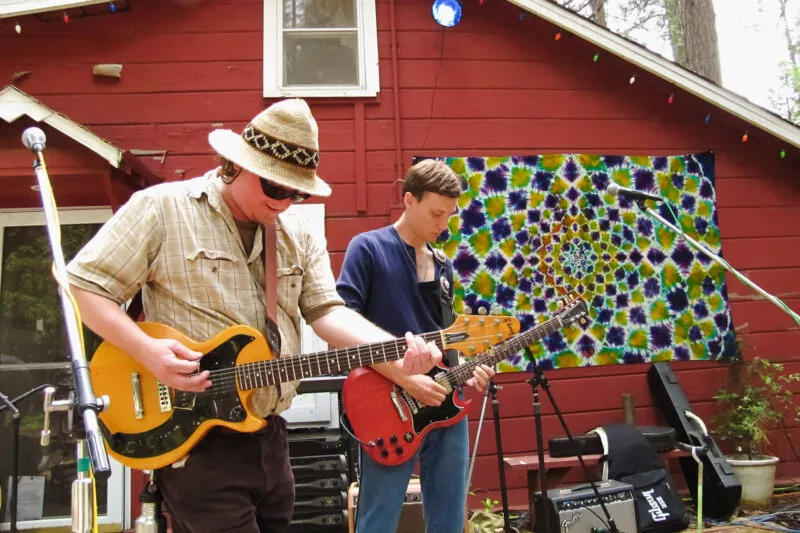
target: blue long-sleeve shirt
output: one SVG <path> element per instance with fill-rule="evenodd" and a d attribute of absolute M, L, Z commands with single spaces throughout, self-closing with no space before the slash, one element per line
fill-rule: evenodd
<path fill-rule="evenodd" d="M 392 225 L 358 235 L 348 245 L 341 272 L 337 281 L 337 290 L 347 306 L 397 337 L 402 337 L 407 330 L 417 334 L 444 329 L 444 321 L 442 314 L 442 289 L 446 291 L 447 299 L 452 303 L 453 291 L 453 271 L 451 261 L 440 253 L 434 253 L 435 281 L 418 283 L 414 248 L 401 239 Z"/>

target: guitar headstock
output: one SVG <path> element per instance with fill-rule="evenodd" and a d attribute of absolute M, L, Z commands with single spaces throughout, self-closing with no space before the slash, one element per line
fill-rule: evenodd
<path fill-rule="evenodd" d="M 466 356 L 471 356 L 485 351 L 492 346 L 503 342 L 520 331 L 520 322 L 516 317 L 497 315 L 458 315 L 452 325 L 443 332 L 444 345 L 445 349 L 454 349 L 460 351 Z"/>
<path fill-rule="evenodd" d="M 556 315 L 564 326 L 576 321 L 583 325 L 588 323 L 588 307 L 583 299 L 579 296 L 575 296 L 569 299 L 563 299 L 559 300 L 559 311 Z"/>

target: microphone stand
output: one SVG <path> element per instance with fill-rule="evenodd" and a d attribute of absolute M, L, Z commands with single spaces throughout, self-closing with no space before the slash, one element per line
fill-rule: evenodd
<path fill-rule="evenodd" d="M 107 480 L 111 472 L 110 464 L 100 431 L 97 415 L 108 405 L 108 398 L 95 398 L 91 383 L 81 335 L 81 329 L 73 305 L 66 273 L 66 267 L 61 244 L 61 235 L 56 209 L 43 155 L 44 143 L 43 138 L 41 143 L 31 147 L 35 154 L 34 169 L 41 195 L 53 260 L 54 274 L 59 286 L 59 293 L 68 336 L 73 376 L 75 384 L 76 401 L 71 403 L 81 415 L 83 424 L 76 436 L 78 473 L 72 487 L 73 511 L 78 506 L 81 511 L 81 531 L 90 531 L 89 527 L 94 524 L 93 507 L 85 502 L 92 481 L 88 472 L 90 462 L 95 479 L 102 481 Z M 88 449 L 89 462 L 84 454 Z M 87 511 L 90 519 L 85 519 Z"/>
<path fill-rule="evenodd" d="M 769 301 L 779 307 L 791 317 L 800 325 L 800 315 L 794 312 L 776 297 L 766 292 L 734 268 L 726 261 L 668 221 L 652 209 L 644 205 L 644 200 L 638 198 L 635 202 L 638 208 L 646 214 L 679 235 L 698 250 L 702 252 L 715 262 L 736 276 L 737 279 L 763 296 Z"/>
<path fill-rule="evenodd" d="M 547 395 L 563 429 L 574 448 L 585 477 L 588 481 L 601 508 L 608 524 L 610 533 L 620 533 L 614 520 L 607 508 L 603 498 L 599 493 L 595 482 L 581 454 L 580 450 L 571 433 L 550 389 L 548 381 L 530 350 L 526 348 L 526 351 L 534 364 L 534 376 L 526 382 L 532 387 L 539 474 L 539 486 L 542 502 L 546 499 L 546 480 L 545 459 L 541 415 L 541 407 L 538 388 L 541 385 Z M 560 527 L 550 528 L 550 515 L 542 504 L 542 528 L 538 533 L 551 533 L 560 531 Z M 608 533 L 599 528 L 592 528 L 592 533 Z"/>

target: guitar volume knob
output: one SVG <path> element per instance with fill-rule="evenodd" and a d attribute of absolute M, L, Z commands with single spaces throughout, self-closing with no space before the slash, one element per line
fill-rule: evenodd
<path fill-rule="evenodd" d="M 390 438 L 390 442 L 395 445 L 398 439 L 396 435 L 392 435 Z"/>
<path fill-rule="evenodd" d="M 388 457 L 389 453 L 389 451 L 385 449 L 381 450 L 381 456 L 385 458 Z"/>
<path fill-rule="evenodd" d="M 376 442 L 377 446 L 382 447 L 384 444 L 384 440 L 382 437 L 378 437 L 375 442 Z"/>
<path fill-rule="evenodd" d="M 397 455 L 402 455 L 403 451 L 403 447 L 397 447 L 395 451 Z"/>

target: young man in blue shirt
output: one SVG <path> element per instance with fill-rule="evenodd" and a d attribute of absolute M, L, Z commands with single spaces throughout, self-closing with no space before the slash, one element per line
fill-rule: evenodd
<path fill-rule="evenodd" d="M 348 246 L 337 288 L 346 305 L 377 325 L 395 335 L 409 331 L 415 334 L 443 329 L 452 323 L 453 271 L 452 263 L 444 254 L 429 245 L 447 228 L 448 219 L 456 212 L 458 198 L 462 190 L 460 177 L 442 161 L 426 159 L 410 167 L 404 183 L 404 213 L 395 224 L 357 235 Z M 397 528 L 404 496 L 415 465 L 419 459 L 424 517 L 427 531 L 433 533 L 463 533 L 466 510 L 466 479 L 468 467 L 468 428 L 466 417 L 454 425 L 435 429 L 427 434 L 416 457 L 398 466 L 384 466 L 362 453 L 361 475 L 356 526 L 357 533 L 394 533 Z M 389 365 L 379 364 L 372 367 L 405 390 L 419 402 L 437 407 L 446 398 L 446 390 L 426 374 L 402 375 Z M 482 392 L 494 372 L 489 367 L 479 366 L 467 384 Z M 456 356 L 445 362 L 450 366 L 458 364 Z"/>

